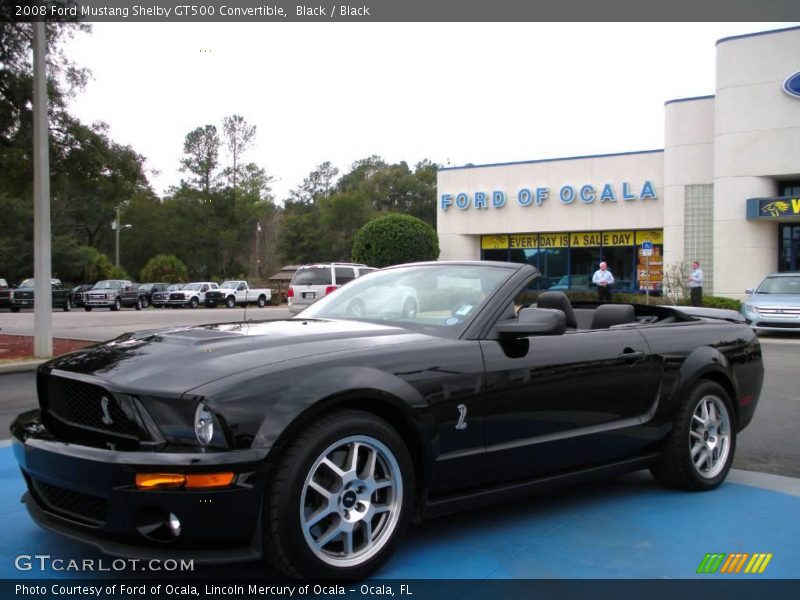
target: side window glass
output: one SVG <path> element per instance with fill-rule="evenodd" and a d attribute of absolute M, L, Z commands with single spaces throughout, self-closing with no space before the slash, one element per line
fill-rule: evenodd
<path fill-rule="evenodd" d="M 355 270 L 351 267 L 335 267 L 336 285 L 343 285 L 355 279 Z"/>

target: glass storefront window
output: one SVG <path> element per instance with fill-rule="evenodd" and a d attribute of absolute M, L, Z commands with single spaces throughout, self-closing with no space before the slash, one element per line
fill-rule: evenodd
<path fill-rule="evenodd" d="M 603 249 L 603 258 L 607 264 L 615 279 L 615 282 L 612 288 L 615 291 L 633 291 L 636 280 L 636 248 L 633 246 L 620 246 L 618 247 L 608 247 Z"/>
<path fill-rule="evenodd" d="M 800 225 L 790 224 L 780 224 L 780 240 L 778 268 L 778 272 L 800 271 Z"/>
<path fill-rule="evenodd" d="M 554 286 L 558 286 L 569 275 L 568 262 L 568 248 L 553 248 L 551 249 L 541 249 L 539 255 L 540 264 L 539 268 L 543 276 L 539 282 L 537 287 L 541 289 L 548 289 Z"/>
<path fill-rule="evenodd" d="M 575 290 L 589 290 L 591 287 L 592 276 L 599 267 L 601 259 L 600 247 L 593 247 L 585 248 L 581 248 L 573 248 L 570 250 L 571 254 L 571 264 L 570 289 Z"/>

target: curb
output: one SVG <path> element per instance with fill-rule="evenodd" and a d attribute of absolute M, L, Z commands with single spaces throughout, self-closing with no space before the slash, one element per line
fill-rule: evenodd
<path fill-rule="evenodd" d="M 0 375 L 35 371 L 38 367 L 40 365 L 50 359 L 42 359 L 38 360 L 34 360 L 0 365 Z"/>

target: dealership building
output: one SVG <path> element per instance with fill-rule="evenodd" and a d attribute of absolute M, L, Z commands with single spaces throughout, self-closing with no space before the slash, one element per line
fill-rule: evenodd
<path fill-rule="evenodd" d="M 442 260 L 476 259 L 526 262 L 539 268 L 543 275 L 540 286 L 555 289 L 586 289 L 599 261 L 606 260 L 617 281 L 615 291 L 659 290 L 665 273 L 675 273 L 674 265 L 699 260 L 705 275 L 705 293 L 740 298 L 769 272 L 800 271 L 800 27 L 727 38 L 717 41 L 715 95 L 666 101 L 664 149 L 449 168 L 439 170 L 437 186 L 437 224 Z"/>

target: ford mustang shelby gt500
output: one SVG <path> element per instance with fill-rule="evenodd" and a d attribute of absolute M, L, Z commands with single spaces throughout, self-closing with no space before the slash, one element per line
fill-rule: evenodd
<path fill-rule="evenodd" d="M 711 490 L 724 481 L 733 460 L 737 434 L 752 420 L 764 373 L 759 342 L 738 313 L 711 309 L 590 303 L 573 306 L 562 292 L 530 292 L 540 274 L 530 265 L 486 262 L 408 264 L 378 271 L 349 283 L 289 320 L 184 327 L 131 334 L 51 360 L 39 368 L 37 381 L 40 409 L 20 415 L 12 426 L 15 454 L 29 489 L 23 499 L 33 519 L 44 528 L 96 545 L 108 554 L 137 557 L 191 557 L 198 561 L 233 561 L 264 557 L 289 576 L 365 578 L 387 560 L 410 521 L 507 499 L 595 476 L 649 468 L 662 483 L 689 490 Z M 415 299 L 413 312 L 386 290 Z"/>

